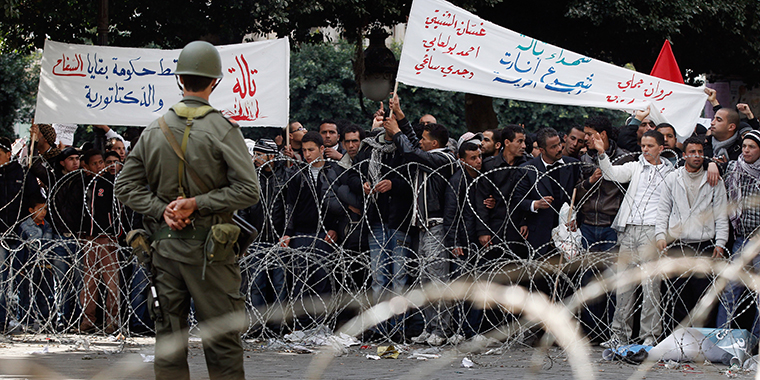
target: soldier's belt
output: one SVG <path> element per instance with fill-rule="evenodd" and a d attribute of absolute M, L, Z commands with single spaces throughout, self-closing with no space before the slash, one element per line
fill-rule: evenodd
<path fill-rule="evenodd" d="M 151 238 L 152 241 L 156 241 L 168 239 L 196 240 L 205 241 L 209 232 L 209 228 L 185 228 L 181 230 L 172 230 L 168 227 L 163 227 L 154 233 Z"/>

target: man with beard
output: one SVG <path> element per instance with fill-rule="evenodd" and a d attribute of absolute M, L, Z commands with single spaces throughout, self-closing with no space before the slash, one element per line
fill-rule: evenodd
<path fill-rule="evenodd" d="M 483 132 L 483 139 L 480 145 L 480 149 L 482 154 L 483 159 L 500 154 L 502 146 L 501 134 L 499 129 L 491 129 Z"/>

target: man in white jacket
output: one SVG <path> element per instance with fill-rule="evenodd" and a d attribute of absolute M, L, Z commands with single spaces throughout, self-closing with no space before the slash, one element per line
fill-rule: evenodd
<path fill-rule="evenodd" d="M 708 183 L 707 172 L 704 168 L 704 140 L 697 137 L 691 137 L 683 142 L 683 152 L 684 166 L 677 169 L 667 176 L 661 193 L 655 229 L 658 250 L 662 252 L 666 251 L 670 257 L 710 255 L 714 258 L 723 258 L 729 232 L 726 189 L 722 178 L 714 187 Z M 695 306 L 710 283 L 710 279 L 703 276 L 695 276 L 687 275 L 673 280 L 672 287 L 675 294 L 671 294 L 666 321 L 678 323 L 688 316 L 691 309 Z"/>
<path fill-rule="evenodd" d="M 668 160 L 660 159 L 660 155 L 664 148 L 664 136 L 659 132 L 652 130 L 645 133 L 641 141 L 642 153 L 638 160 L 614 167 L 605 153 L 603 140 L 594 137 L 592 148 L 599 152 L 599 165 L 605 179 L 621 183 L 630 183 L 617 215 L 613 221 L 612 226 L 618 233 L 620 246 L 617 265 L 618 274 L 659 258 L 655 242 L 655 226 L 662 185 L 666 176 L 674 169 Z M 642 294 L 641 325 L 639 337 L 645 344 L 652 345 L 662 332 L 662 323 L 659 305 L 660 299 L 660 279 L 655 277 L 642 280 Z M 605 347 L 615 347 L 626 343 L 631 339 L 633 322 L 632 318 L 635 302 L 635 285 L 621 285 L 616 288 L 617 303 L 611 327 L 612 331 L 611 339 L 601 344 Z M 648 114 L 648 111 L 638 111 L 638 114 Z"/>
<path fill-rule="evenodd" d="M 727 198 L 725 184 L 721 178 L 716 186 L 710 186 L 707 180 L 707 173 L 703 167 L 704 157 L 703 140 L 697 137 L 690 137 L 684 142 L 683 155 L 685 165 L 675 170 L 666 177 L 660 198 L 657 221 L 655 228 L 658 250 L 664 251 L 670 243 L 675 242 L 688 245 L 694 248 L 702 244 L 702 249 L 696 251 L 701 254 L 708 245 L 713 248 L 711 252 L 713 258 L 723 258 L 729 231 L 727 212 Z"/>

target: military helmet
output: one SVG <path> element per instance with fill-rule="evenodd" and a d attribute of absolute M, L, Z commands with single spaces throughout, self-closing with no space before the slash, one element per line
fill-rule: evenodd
<path fill-rule="evenodd" d="M 175 75 L 192 75 L 213 78 L 222 78 L 221 58 L 219 53 L 213 45 L 204 41 L 195 41 L 188 44 L 182 49 L 177 62 L 177 66 L 175 71 Z"/>

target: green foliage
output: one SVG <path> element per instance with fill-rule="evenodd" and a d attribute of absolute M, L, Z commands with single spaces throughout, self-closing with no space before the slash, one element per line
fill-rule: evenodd
<path fill-rule="evenodd" d="M 351 64 L 353 47 L 345 43 L 333 44 L 324 43 L 322 44 L 304 44 L 296 48 L 291 52 L 290 75 L 290 116 L 293 121 L 299 121 L 309 129 L 316 129 L 322 120 L 342 118 L 356 122 L 369 119 L 362 114 Z"/>
<path fill-rule="evenodd" d="M 534 132 L 543 127 L 551 127 L 557 130 L 567 132 L 573 125 L 582 125 L 585 120 L 591 116 L 602 115 L 611 120 L 613 126 L 622 126 L 627 118 L 627 114 L 621 111 L 587 107 L 578 107 L 536 103 L 503 99 L 494 99 L 494 107 L 497 113 L 500 127 L 510 123 L 524 125 L 528 131 Z"/>
<path fill-rule="evenodd" d="M 724 79 L 737 76 L 749 83 L 760 82 L 760 25 L 760 3 L 756 0 L 588 0 L 573 0 L 567 6 L 565 19 L 579 26 L 586 38 L 579 52 L 617 63 L 633 62 L 641 71 L 648 72 L 653 65 L 664 40 L 669 39 L 673 45 L 674 53 L 683 72 L 691 78 L 702 73 L 710 74 L 709 80 Z"/>
<path fill-rule="evenodd" d="M 21 121 L 30 122 L 35 99 L 35 94 L 38 86 L 39 78 L 39 67 L 34 56 L 25 56 L 20 53 L 0 53 L 0 136 L 14 137 L 13 124 Z"/>

